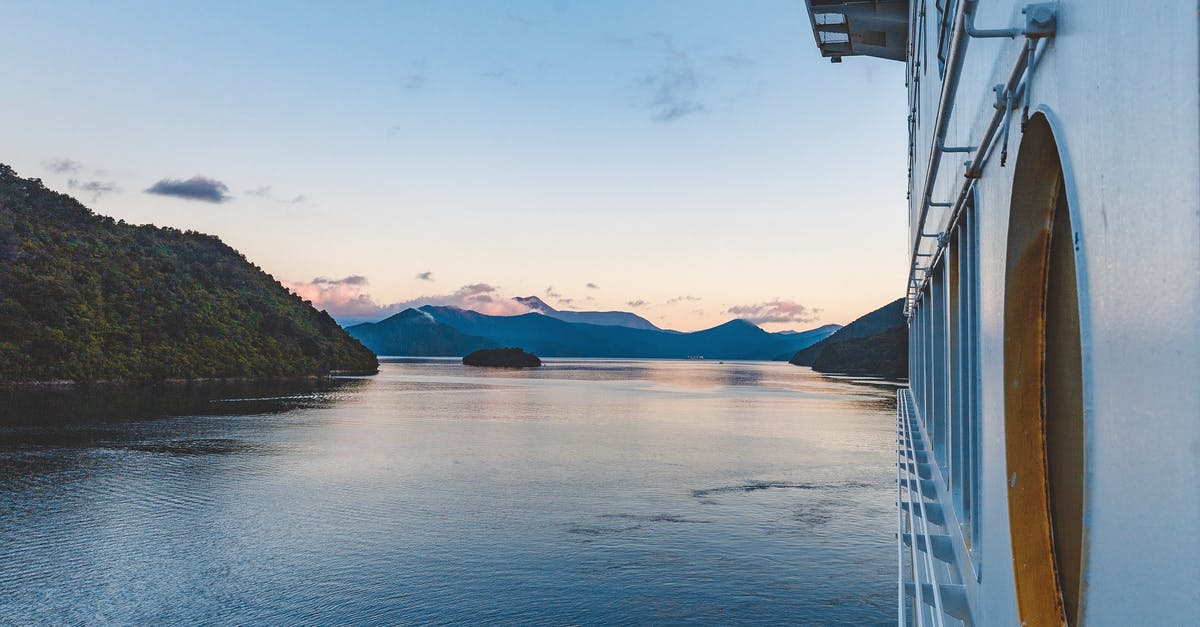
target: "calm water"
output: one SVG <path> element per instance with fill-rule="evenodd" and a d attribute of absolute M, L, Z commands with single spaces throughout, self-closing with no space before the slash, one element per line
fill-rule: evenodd
<path fill-rule="evenodd" d="M 501 372 L 465 368 L 452 361 L 385 363 L 378 377 L 321 384 L 80 393 L 0 394 L 0 623 L 292 623 L 779 624 L 895 622 L 893 387 L 834 380 L 780 363 L 553 361 L 538 371 Z"/>

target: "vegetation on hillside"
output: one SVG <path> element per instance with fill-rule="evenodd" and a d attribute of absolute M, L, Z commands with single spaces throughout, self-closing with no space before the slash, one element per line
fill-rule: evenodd
<path fill-rule="evenodd" d="M 0 381 L 76 380 L 156 381 L 166 379 L 276 377 L 323 374 L 333 371 L 376 372 L 377 360 L 369 350 L 345 333 L 330 316 L 317 310 L 214 236 L 149 225 L 136 226 L 95 214 L 69 196 L 46 189 L 39 180 L 19 178 L 10 167 L 0 164 Z"/>
<path fill-rule="evenodd" d="M 468 354 L 462 360 L 462 364 L 470 366 L 516 368 L 538 367 L 542 365 L 540 358 L 519 348 L 510 347 L 508 348 L 482 349 Z"/>
<path fill-rule="evenodd" d="M 903 312 L 903 299 L 898 299 L 857 319 L 823 340 L 797 352 L 789 361 L 794 365 L 811 366 L 813 370 L 820 372 L 875 376 L 893 379 L 902 379 L 908 377 L 908 327 Z"/>

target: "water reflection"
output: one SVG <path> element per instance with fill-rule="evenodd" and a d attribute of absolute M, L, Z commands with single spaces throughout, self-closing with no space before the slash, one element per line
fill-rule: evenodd
<path fill-rule="evenodd" d="M 823 376 L 781 364 L 551 359 L 542 370 L 509 371 L 466 368 L 451 359 L 386 362 L 377 377 L 349 381 L 140 390 L 112 389 L 3 393 L 0 409 L 0 623 L 646 623 L 867 623 L 894 620 L 892 390 Z"/>

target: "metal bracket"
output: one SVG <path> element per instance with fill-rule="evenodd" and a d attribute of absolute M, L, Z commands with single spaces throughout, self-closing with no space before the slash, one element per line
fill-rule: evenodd
<path fill-rule="evenodd" d="M 1021 10 L 1026 17 L 1026 22 L 1024 30 L 1024 35 L 1029 38 L 1043 38 L 1055 35 L 1057 27 L 1057 11 L 1054 3 L 1038 3 L 1028 5 Z"/>
<path fill-rule="evenodd" d="M 974 14 L 973 9 L 964 25 L 968 35 L 973 38 L 1013 38 L 1023 35 L 1030 38 L 1040 38 L 1052 36 L 1056 33 L 1056 8 L 1053 3 L 1035 3 L 1022 7 L 1022 12 L 1025 16 L 1025 28 L 986 29 L 977 29 L 974 25 Z"/>

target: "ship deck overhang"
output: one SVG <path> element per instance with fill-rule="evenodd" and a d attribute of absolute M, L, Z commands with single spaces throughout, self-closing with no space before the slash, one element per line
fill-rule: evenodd
<path fill-rule="evenodd" d="M 836 63 L 846 56 L 865 56 L 904 61 L 907 55 L 910 4 L 908 0 L 805 0 L 816 43 L 823 56 Z"/>

